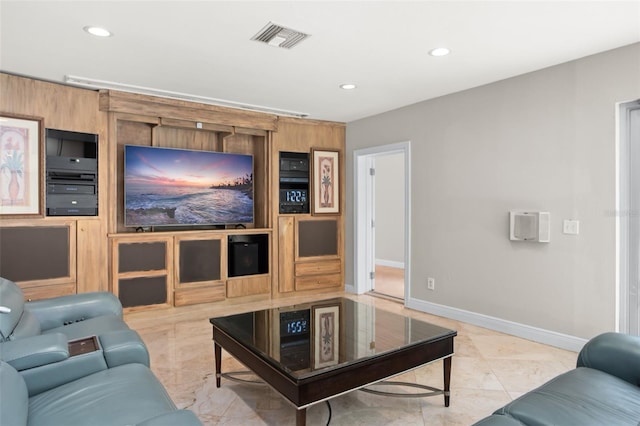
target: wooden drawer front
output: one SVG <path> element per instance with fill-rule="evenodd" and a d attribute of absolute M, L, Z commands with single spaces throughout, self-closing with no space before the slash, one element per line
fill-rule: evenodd
<path fill-rule="evenodd" d="M 66 284 L 47 285 L 41 286 L 24 288 L 22 287 L 24 297 L 26 301 L 35 300 L 46 299 L 54 297 L 76 294 L 76 283 L 68 283 Z"/>
<path fill-rule="evenodd" d="M 296 277 L 295 282 L 296 290 L 309 290 L 330 287 L 339 287 L 341 284 L 341 274 L 324 274 L 322 275 L 316 275 L 301 277 Z"/>
<path fill-rule="evenodd" d="M 327 261 L 309 262 L 299 262 L 295 264 L 295 276 L 298 277 L 310 275 L 323 274 L 339 274 L 341 271 L 341 264 L 339 259 Z"/>
<path fill-rule="evenodd" d="M 180 306 L 204 303 L 216 302 L 225 300 L 225 287 L 223 282 L 202 286 L 190 288 L 179 288 L 174 290 L 174 306 Z"/>
<path fill-rule="evenodd" d="M 227 280 L 227 297 L 229 298 L 247 296 L 252 295 L 270 293 L 270 276 L 258 276 L 260 277 L 242 278 L 235 278 Z"/>

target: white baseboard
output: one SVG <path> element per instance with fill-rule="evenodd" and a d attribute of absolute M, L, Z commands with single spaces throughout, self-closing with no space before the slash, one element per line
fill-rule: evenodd
<path fill-rule="evenodd" d="M 375 259 L 375 264 L 377 265 L 396 268 L 404 269 L 404 262 L 380 259 Z"/>
<path fill-rule="evenodd" d="M 576 337 L 502 319 L 433 303 L 417 299 L 409 298 L 406 305 L 409 308 L 439 316 L 460 321 L 474 325 L 501 332 L 556 347 L 576 352 L 580 351 L 587 341 L 586 339 Z"/>

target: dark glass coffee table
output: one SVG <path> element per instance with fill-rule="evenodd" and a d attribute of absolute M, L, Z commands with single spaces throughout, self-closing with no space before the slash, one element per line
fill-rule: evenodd
<path fill-rule="evenodd" d="M 221 369 L 221 350 L 224 349 L 297 408 L 296 425 L 305 425 L 307 407 L 353 390 L 360 389 L 437 360 L 443 360 L 444 388 L 439 389 L 426 385 L 406 384 L 430 390 L 424 394 L 407 393 L 408 396 L 423 396 L 444 395 L 444 405 L 448 407 L 450 398 L 449 390 L 455 331 L 406 316 L 389 312 L 348 298 L 335 298 L 327 300 L 291 306 L 272 308 L 210 319 L 213 329 L 216 376 L 216 386 L 220 387 L 222 377 L 233 378 L 233 373 L 223 373 Z"/>

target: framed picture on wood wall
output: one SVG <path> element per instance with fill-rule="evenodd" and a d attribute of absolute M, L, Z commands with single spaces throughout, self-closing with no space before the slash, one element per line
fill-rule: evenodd
<path fill-rule="evenodd" d="M 340 210 L 340 206 L 339 155 L 339 151 L 327 151 L 314 149 L 312 152 L 312 212 L 314 215 L 319 214 L 339 214 Z"/>
<path fill-rule="evenodd" d="M 42 118 L 8 114 L 0 112 L 0 216 L 5 217 L 24 217 L 43 216 L 44 208 L 43 175 L 42 165 L 44 144 L 43 137 L 44 130 Z"/>

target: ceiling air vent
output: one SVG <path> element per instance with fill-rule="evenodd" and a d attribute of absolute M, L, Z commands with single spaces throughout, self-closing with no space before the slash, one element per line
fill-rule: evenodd
<path fill-rule="evenodd" d="M 269 22 L 264 28 L 251 38 L 251 40 L 259 41 L 268 44 L 272 46 L 290 49 L 308 37 L 310 35 L 278 25 L 271 22 Z"/>

